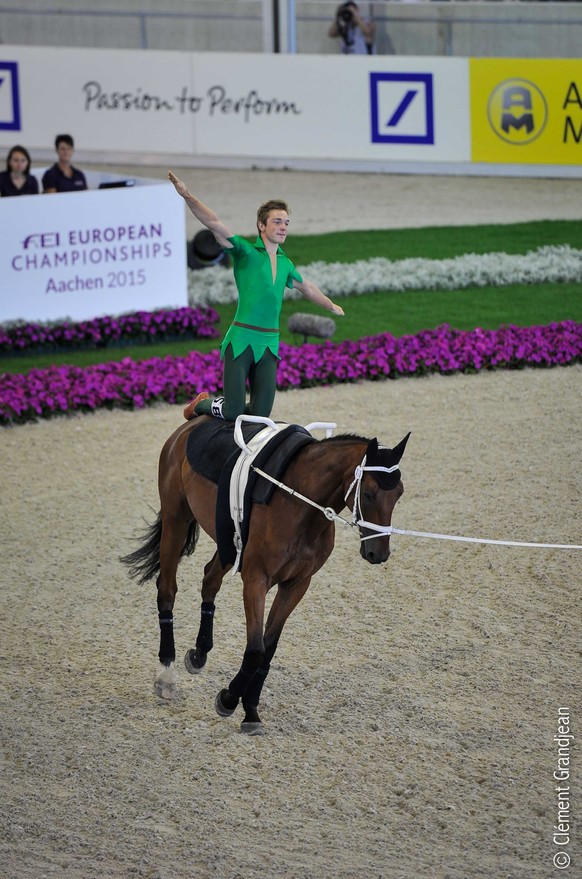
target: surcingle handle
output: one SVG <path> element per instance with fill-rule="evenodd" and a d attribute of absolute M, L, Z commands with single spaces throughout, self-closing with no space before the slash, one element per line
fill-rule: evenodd
<path fill-rule="evenodd" d="M 332 436 L 333 430 L 337 428 L 337 424 L 330 422 L 313 422 L 305 426 L 305 430 L 311 433 L 313 430 L 318 429 L 325 430 L 327 439 Z"/>
<path fill-rule="evenodd" d="M 241 414 L 236 418 L 234 432 L 234 439 L 237 444 L 243 451 L 247 455 L 253 454 L 252 450 L 247 447 L 242 432 L 242 423 L 245 422 L 265 425 L 265 427 L 270 427 L 274 432 L 278 432 L 278 425 L 271 419 L 266 417 Z"/>

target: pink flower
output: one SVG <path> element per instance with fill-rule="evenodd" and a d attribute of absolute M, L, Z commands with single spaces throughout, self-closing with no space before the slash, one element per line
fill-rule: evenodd
<path fill-rule="evenodd" d="M 397 339 L 387 334 L 338 343 L 308 344 L 298 347 L 281 344 L 278 377 L 279 389 L 392 378 L 402 375 L 422 375 L 433 372 L 447 374 L 485 369 L 562 365 L 582 361 L 582 324 L 567 321 L 543 327 L 502 327 L 497 330 L 458 331 L 445 325 Z M 21 375 L 0 374 L 0 424 L 20 423 L 67 412 L 90 411 L 101 408 L 140 408 L 159 400 L 174 403 L 183 403 L 203 389 L 213 394 L 222 390 L 222 364 L 217 350 L 205 354 L 194 351 L 185 357 L 165 357 L 136 362 L 127 357 L 120 361 L 87 367 L 55 366 Z"/>

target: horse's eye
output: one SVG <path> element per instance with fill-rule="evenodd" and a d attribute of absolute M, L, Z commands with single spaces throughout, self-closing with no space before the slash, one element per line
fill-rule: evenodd
<path fill-rule="evenodd" d="M 367 491 L 363 491 L 364 500 L 367 501 L 373 501 L 374 497 L 371 492 Z"/>

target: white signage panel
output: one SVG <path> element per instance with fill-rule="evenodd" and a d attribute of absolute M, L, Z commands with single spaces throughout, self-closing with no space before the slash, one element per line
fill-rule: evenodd
<path fill-rule="evenodd" d="M 0 118 L 0 135 L 5 146 L 22 143 L 30 149 L 53 147 L 55 135 L 64 132 L 72 134 L 78 149 L 130 152 L 182 153 L 190 151 L 192 140 L 190 121 L 180 101 L 183 90 L 187 88 L 190 76 L 190 57 L 187 53 L 57 48 L 13 47 L 0 46 L 0 68 L 3 61 L 16 64 L 21 125 L 18 135 L 2 130 Z M 0 108 L 4 86 L 0 83 Z"/>
<path fill-rule="evenodd" d="M 379 161 L 470 161 L 469 87 L 467 59 L 369 57 L 257 56 L 208 55 L 196 57 L 194 79 L 206 104 L 199 117 L 197 152 L 208 155 L 247 155 L 306 158 L 363 159 Z"/>
<path fill-rule="evenodd" d="M 67 318 L 81 320 L 133 311 L 187 305 L 187 273 L 184 207 L 171 184 L 158 184 L 106 190 L 0 199 L 0 290 L 0 321 L 23 319 L 36 321 Z"/>
<path fill-rule="evenodd" d="M 65 130 L 74 135 L 77 148 L 118 154 L 129 153 L 233 157 L 292 159 L 454 162 L 470 162 L 469 76 L 467 59 L 381 56 L 326 56 L 61 49 L 0 46 L 0 110 L 8 125 L 0 124 L 0 144 L 8 147 L 19 141 L 31 148 L 50 148 L 57 133 Z M 55 106 L 55 94 L 66 97 Z"/>

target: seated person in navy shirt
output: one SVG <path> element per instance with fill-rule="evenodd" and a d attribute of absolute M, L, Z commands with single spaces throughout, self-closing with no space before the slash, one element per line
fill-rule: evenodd
<path fill-rule="evenodd" d="M 31 159 L 27 150 L 19 145 L 12 147 L 7 156 L 6 171 L 0 173 L 0 197 L 38 194 L 39 188 L 37 178 L 30 173 Z"/>
<path fill-rule="evenodd" d="M 74 145 L 73 138 L 67 134 L 58 134 L 55 140 L 55 146 L 59 161 L 46 171 L 42 179 L 44 193 L 67 192 L 87 190 L 85 175 L 71 164 L 74 151 Z"/>

